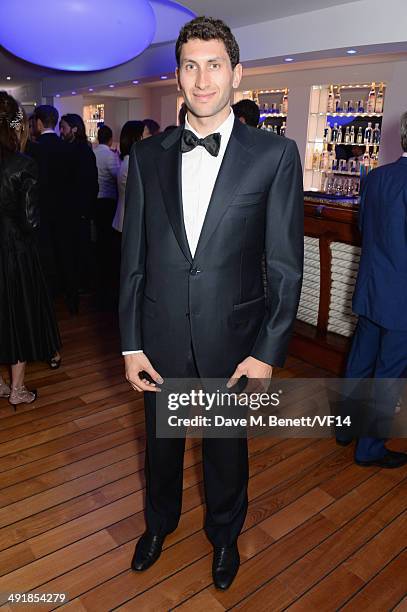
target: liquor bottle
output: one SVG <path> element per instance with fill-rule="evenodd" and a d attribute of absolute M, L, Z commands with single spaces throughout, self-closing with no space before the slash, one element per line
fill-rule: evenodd
<path fill-rule="evenodd" d="M 347 126 L 345 131 L 344 140 L 344 144 L 349 144 L 350 142 L 350 130 L 349 126 Z"/>
<path fill-rule="evenodd" d="M 328 98 L 327 105 L 327 113 L 333 113 L 334 111 L 335 106 L 334 105 L 334 98 L 333 85 L 330 85 L 329 88 Z"/>
<path fill-rule="evenodd" d="M 273 130 L 275 134 L 278 134 L 278 129 L 277 125 L 274 125 Z"/>
<path fill-rule="evenodd" d="M 362 144 L 363 140 L 363 136 L 362 129 L 361 125 L 358 129 L 358 131 L 356 139 L 356 143 L 358 144 Z"/>
<path fill-rule="evenodd" d="M 337 142 L 338 132 L 338 124 L 334 122 L 334 126 L 331 131 L 331 140 L 330 138 L 331 143 L 335 143 Z"/>
<path fill-rule="evenodd" d="M 353 100 L 348 100 L 347 105 L 347 112 L 349 113 L 353 113 L 355 110 L 354 104 Z"/>
<path fill-rule="evenodd" d="M 371 144 L 372 140 L 372 123 L 368 121 L 368 125 L 364 133 L 364 144 Z"/>
<path fill-rule="evenodd" d="M 376 143 L 373 147 L 373 151 L 370 160 L 370 169 L 375 169 L 378 165 L 378 157 L 377 146 Z"/>
<path fill-rule="evenodd" d="M 375 112 L 378 113 L 382 113 L 383 111 L 384 96 L 383 87 L 384 87 L 383 83 L 381 83 L 377 94 L 375 106 Z"/>
<path fill-rule="evenodd" d="M 359 113 L 363 113 L 365 110 L 365 102 L 362 98 L 361 100 L 358 100 L 357 107 L 357 112 Z"/>
<path fill-rule="evenodd" d="M 370 169 L 370 158 L 369 147 L 370 146 L 366 145 L 365 150 L 363 157 L 363 165 L 367 168 L 367 172 L 369 171 L 368 169 Z"/>
<path fill-rule="evenodd" d="M 281 126 L 280 129 L 280 136 L 285 136 L 286 130 L 286 122 L 284 121 Z"/>
<path fill-rule="evenodd" d="M 381 135 L 381 131 L 379 125 L 379 123 L 375 123 L 375 127 L 372 134 L 372 143 L 375 144 L 379 145 L 380 143 Z"/>
<path fill-rule="evenodd" d="M 312 170 L 318 170 L 320 169 L 321 161 L 321 156 L 319 151 L 317 150 L 315 150 L 313 154 L 312 161 Z"/>
<path fill-rule="evenodd" d="M 343 136 L 342 127 L 340 126 L 339 125 L 338 130 L 336 142 L 337 144 L 341 144 L 343 140 Z"/>
<path fill-rule="evenodd" d="M 282 110 L 283 114 L 288 114 L 288 91 L 287 87 L 284 91 L 283 99 L 282 104 Z"/>
<path fill-rule="evenodd" d="M 336 170 L 337 166 L 336 154 L 335 150 L 335 146 L 333 146 L 330 151 L 329 154 L 329 160 L 328 162 L 329 170 L 333 171 Z"/>
<path fill-rule="evenodd" d="M 323 146 L 323 150 L 321 155 L 320 164 L 320 170 L 324 171 L 328 170 L 329 166 L 329 162 L 330 154 L 328 150 L 328 143 L 324 143 Z"/>
<path fill-rule="evenodd" d="M 355 129 L 353 124 L 350 129 L 350 141 L 349 139 L 350 144 L 354 144 L 355 142 Z"/>
<path fill-rule="evenodd" d="M 337 89 L 335 96 L 334 104 L 335 112 L 340 112 L 342 111 L 341 100 L 340 86 L 338 86 Z"/>
<path fill-rule="evenodd" d="M 371 88 L 369 94 L 367 104 L 367 113 L 375 113 L 376 97 L 375 82 L 372 82 Z"/>

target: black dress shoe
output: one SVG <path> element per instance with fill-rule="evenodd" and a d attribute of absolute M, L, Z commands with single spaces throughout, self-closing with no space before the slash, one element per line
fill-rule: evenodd
<path fill-rule="evenodd" d="M 137 543 L 131 564 L 131 568 L 135 571 L 144 571 L 153 565 L 158 559 L 160 557 L 165 536 L 160 536 L 146 531 L 141 537 Z"/>
<path fill-rule="evenodd" d="M 341 446 L 345 447 L 349 445 L 353 442 L 353 438 L 344 439 L 336 438 L 336 444 Z"/>
<path fill-rule="evenodd" d="M 383 458 L 374 460 L 366 461 L 360 461 L 355 458 L 355 463 L 360 466 L 365 467 L 376 466 L 389 469 L 396 468 L 400 467 L 407 464 L 407 453 L 398 452 L 389 450 L 388 449 Z"/>
<path fill-rule="evenodd" d="M 228 589 L 232 583 L 238 571 L 240 563 L 240 558 L 238 549 L 236 544 L 231 546 L 215 547 L 214 550 L 212 569 L 213 580 L 216 588 L 223 590 Z"/>

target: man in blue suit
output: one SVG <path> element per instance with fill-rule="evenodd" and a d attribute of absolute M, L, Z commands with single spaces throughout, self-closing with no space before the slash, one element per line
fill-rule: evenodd
<path fill-rule="evenodd" d="M 362 236 L 362 250 L 359 271 L 353 299 L 353 310 L 359 317 L 346 369 L 346 378 L 399 379 L 407 375 L 407 111 L 401 118 L 401 144 L 404 152 L 401 158 L 393 163 L 379 167 L 367 176 L 362 186 L 359 225 Z M 355 460 L 357 464 L 364 466 L 376 465 L 387 468 L 395 468 L 407 463 L 407 454 L 388 450 L 385 445 L 386 438 L 370 437 L 360 437 L 356 447 Z M 374 403 L 379 417 L 385 403 L 380 398 L 386 389 L 388 422 L 397 403 L 398 393 L 402 387 L 400 381 L 390 385 L 388 380 L 382 384 L 376 381 Z"/>

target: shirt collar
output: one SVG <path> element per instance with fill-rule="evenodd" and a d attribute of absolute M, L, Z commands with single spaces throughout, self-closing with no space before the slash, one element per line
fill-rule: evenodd
<path fill-rule="evenodd" d="M 404 157 L 407 157 L 407 152 L 405 152 L 401 155 Z"/>
<path fill-rule="evenodd" d="M 234 114 L 232 108 L 230 108 L 230 112 L 228 116 L 224 122 L 213 132 L 221 134 L 221 150 L 225 149 L 227 145 L 234 126 Z M 191 131 L 199 138 L 203 138 L 189 123 L 187 117 L 185 119 L 185 128 Z"/>
<path fill-rule="evenodd" d="M 41 135 L 46 134 L 55 134 L 56 136 L 56 132 L 53 129 L 49 128 L 50 129 L 45 129 L 41 134 Z"/>

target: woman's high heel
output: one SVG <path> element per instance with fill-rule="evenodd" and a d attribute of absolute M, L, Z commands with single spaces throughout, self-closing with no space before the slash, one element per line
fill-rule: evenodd
<path fill-rule="evenodd" d="M 37 390 L 29 391 L 24 385 L 20 387 L 12 387 L 9 399 L 9 402 L 14 408 L 15 411 L 18 404 L 29 404 L 35 401 L 37 397 Z"/>
<path fill-rule="evenodd" d="M 0 398 L 9 398 L 11 391 L 10 387 L 2 380 L 0 383 Z"/>

